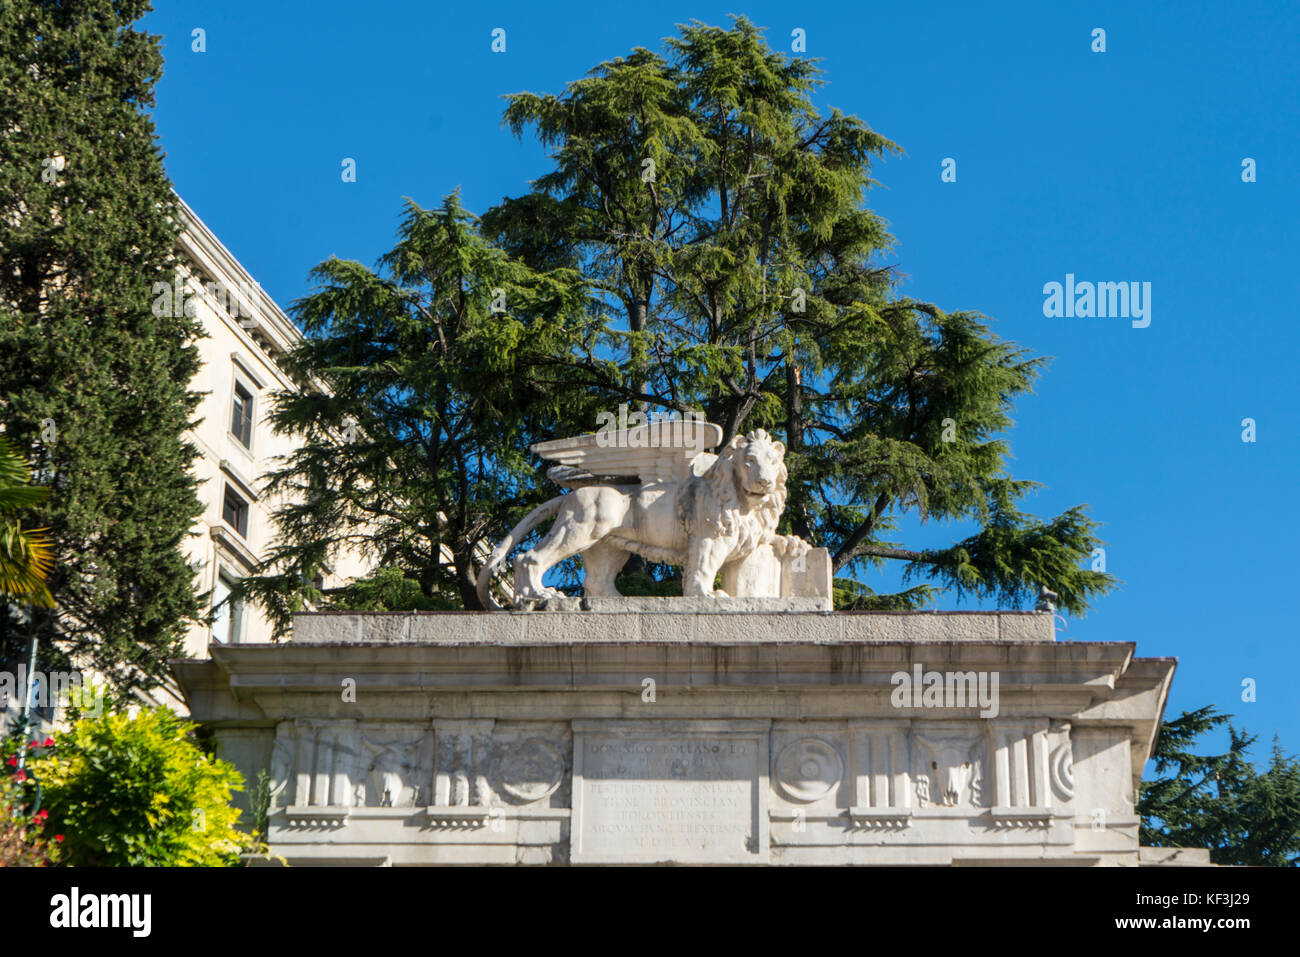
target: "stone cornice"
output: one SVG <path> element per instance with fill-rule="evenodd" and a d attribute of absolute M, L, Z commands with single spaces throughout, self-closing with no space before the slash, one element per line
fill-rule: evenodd
<path fill-rule="evenodd" d="M 286 352 L 302 340 L 302 334 L 288 317 L 181 197 L 177 193 L 174 198 L 181 213 L 182 231 L 179 238 L 182 251 L 216 280 L 229 289 L 238 290 L 241 295 L 247 290 L 251 290 L 253 301 L 245 303 L 278 351 Z"/>

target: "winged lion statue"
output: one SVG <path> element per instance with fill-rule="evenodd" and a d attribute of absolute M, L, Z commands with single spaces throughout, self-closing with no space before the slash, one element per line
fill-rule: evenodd
<path fill-rule="evenodd" d="M 555 518 L 547 535 L 515 561 L 515 606 L 522 607 L 564 596 L 557 590 L 543 585 L 545 573 L 558 563 L 579 554 L 585 568 L 584 597 L 617 597 L 615 578 L 633 552 L 647 560 L 681 567 L 683 597 L 780 597 L 790 591 L 781 578 L 792 561 L 799 567 L 811 548 L 803 539 L 776 533 L 788 494 L 783 444 L 761 429 L 734 437 L 716 454 L 709 451 L 722 443 L 721 427 L 687 417 L 535 444 L 531 451 L 557 464 L 546 473 L 557 484 L 572 490 L 540 505 L 524 518 L 494 550 L 477 579 L 477 592 L 485 608 L 499 608 L 491 593 L 491 579 L 514 547 L 546 520 Z M 823 588 L 829 601 L 829 570 Z M 722 589 L 714 589 L 720 574 Z"/>

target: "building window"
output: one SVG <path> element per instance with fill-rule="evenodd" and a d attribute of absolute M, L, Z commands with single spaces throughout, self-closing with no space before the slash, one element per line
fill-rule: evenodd
<path fill-rule="evenodd" d="M 236 580 L 224 572 L 220 572 L 213 593 L 212 601 L 215 612 L 211 636 L 213 641 L 222 644 L 237 643 L 242 640 L 243 602 L 238 600 L 228 600 Z"/>
<path fill-rule="evenodd" d="M 228 485 L 226 485 L 224 495 L 222 520 L 243 537 L 247 537 L 249 503 L 237 493 Z"/>
<path fill-rule="evenodd" d="M 231 433 L 247 448 L 251 448 L 253 412 L 253 393 L 236 379 L 234 386 L 231 414 Z"/>

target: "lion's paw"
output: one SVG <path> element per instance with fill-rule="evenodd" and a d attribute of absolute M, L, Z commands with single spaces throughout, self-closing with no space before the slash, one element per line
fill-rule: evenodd
<path fill-rule="evenodd" d="M 811 550 L 812 546 L 802 539 L 795 536 L 777 536 L 773 542 L 773 547 L 778 557 L 787 558 L 794 558 L 806 554 Z"/>

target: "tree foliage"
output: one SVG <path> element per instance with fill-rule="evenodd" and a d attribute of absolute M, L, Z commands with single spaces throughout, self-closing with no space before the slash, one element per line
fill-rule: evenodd
<path fill-rule="evenodd" d="M 318 288 L 293 307 L 308 336 L 287 360 L 290 367 L 322 388 L 280 393 L 270 419 L 276 428 L 303 441 L 286 462 L 268 476 L 268 491 L 288 501 L 277 513 L 279 537 L 259 576 L 242 581 L 240 593 L 264 604 L 281 632 L 310 600 L 344 608 L 476 607 L 477 566 L 510 515 L 542 498 L 525 451 L 530 440 L 550 437 L 566 403 L 585 401 L 565 384 L 564 357 L 588 331 L 582 284 L 571 270 L 538 271 L 513 260 L 484 241 L 455 194 L 433 211 L 409 202 L 397 244 L 374 271 L 356 262 L 330 259 L 313 272 Z M 326 596 L 310 584 L 349 551 L 370 557 L 380 571 Z"/>
<path fill-rule="evenodd" d="M 1084 505 L 1043 521 L 1022 508 L 1035 483 L 1012 477 L 1007 470 L 1012 403 L 1030 390 L 1045 361 L 996 336 L 977 312 L 947 310 L 900 294 L 887 225 L 865 205 L 875 163 L 899 148 L 855 116 L 815 108 L 820 75 L 813 62 L 771 50 L 754 24 L 741 17 L 728 29 L 691 23 L 659 53 L 642 48 L 601 65 L 557 94 L 519 93 L 507 97 L 504 122 L 519 137 L 531 132 L 549 152 L 552 166 L 522 195 L 504 199 L 476 222 L 456 205 L 431 214 L 411 205 L 397 248 L 377 271 L 331 259 L 314 274 L 325 286 L 297 306 L 310 340 L 296 355 L 301 372 L 327 381 L 333 394 L 284 398 L 276 423 L 311 442 L 276 482 L 328 491 L 281 514 L 280 577 L 249 585 L 284 621 L 308 600 L 330 600 L 303 585 L 347 535 L 362 546 L 372 522 L 381 562 L 419 584 L 420 601 L 439 597 L 477 608 L 469 583 L 482 544 L 497 539 L 540 499 L 526 447 L 533 440 L 596 431 L 597 414 L 629 406 L 653 414 L 700 410 L 730 436 L 761 427 L 784 438 L 791 483 L 784 529 L 832 550 L 840 606 L 907 610 L 948 593 L 1020 607 L 1046 585 L 1068 612 L 1079 613 L 1116 583 L 1108 574 L 1082 566 L 1101 541 Z M 944 548 L 912 549 L 892 540 L 907 517 L 972 526 L 976 531 Z M 904 589 L 879 595 L 862 579 L 888 561 L 904 562 Z M 660 592 L 662 568 L 624 586 Z M 492 288 L 508 288 L 506 313 L 491 310 Z M 356 443 L 337 437 L 350 415 L 359 423 Z"/>
<path fill-rule="evenodd" d="M 1293 866 L 1300 864 L 1300 760 L 1284 754 L 1275 740 L 1267 770 L 1258 772 L 1246 754 L 1256 739 L 1231 725 L 1232 715 L 1218 713 L 1213 706 L 1206 706 L 1163 724 L 1153 757 L 1157 778 L 1143 783 L 1138 808 L 1142 820 L 1140 838 L 1142 846 L 1210 848 L 1211 860 L 1220 865 Z M 1202 735 L 1227 725 L 1230 745 L 1226 753 L 1206 755 L 1193 750 Z"/>
<path fill-rule="evenodd" d="M 0 3 L 0 294 L 0 411 L 9 437 L 51 494 L 32 506 L 33 523 L 47 528 L 53 556 L 47 584 L 56 606 L 21 627 L 0 607 L 0 662 L 25 656 L 29 626 L 41 633 L 43 660 L 55 667 L 68 659 L 103 674 L 117 692 L 156 684 L 199 607 L 181 545 L 200 509 L 190 465 L 195 452 L 183 437 L 199 397 L 188 388 L 200 364 L 193 341 L 201 331 L 191 316 L 155 315 L 151 309 L 153 283 L 173 281 L 176 228 L 174 202 L 148 113 L 162 61 L 159 38 L 134 29 L 133 22 L 149 9 L 145 0 L 41 0 Z"/>
<path fill-rule="evenodd" d="M 602 64 L 559 94 L 520 93 L 509 97 L 504 121 L 518 136 L 531 129 L 555 162 L 526 195 L 504 201 L 484 216 L 485 230 L 506 249 L 535 267 L 564 265 L 579 270 L 590 285 L 606 321 L 605 354 L 570 357 L 574 368 L 606 402 L 633 401 L 658 410 L 700 408 L 724 427 L 724 438 L 758 427 L 784 435 L 791 481 L 787 513 L 790 530 L 832 550 L 836 571 L 845 577 L 896 558 L 923 584 L 886 596 L 846 580 L 840 586 L 858 607 L 916 607 L 945 589 L 1019 606 L 1046 584 L 1074 614 L 1114 584 L 1108 574 L 1079 567 L 1100 542 L 1083 506 L 1044 523 L 1016 507 L 1035 483 L 1011 479 L 1006 470 L 1011 402 L 1029 390 L 1044 361 L 994 336 L 978 314 L 947 311 L 897 294 L 898 274 L 887 258 L 894 244 L 882 220 L 864 205 L 873 162 L 899 148 L 852 115 L 819 112 L 811 98 L 821 81 L 813 62 L 773 52 L 753 23 L 738 17 L 730 30 L 694 23 L 668 41 L 663 56 L 644 49 Z M 979 532 L 943 550 L 908 550 L 887 539 L 907 511 L 926 520 L 979 522 Z"/>

